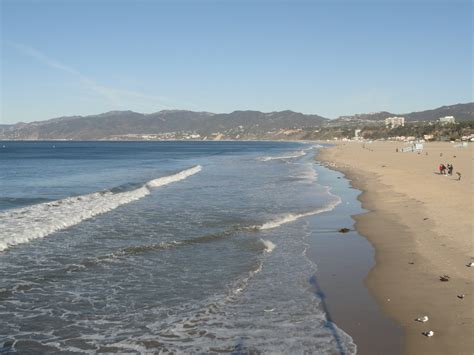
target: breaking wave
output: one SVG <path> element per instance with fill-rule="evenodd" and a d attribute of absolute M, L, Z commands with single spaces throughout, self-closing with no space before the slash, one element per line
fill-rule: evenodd
<path fill-rule="evenodd" d="M 265 247 L 264 252 L 269 253 L 270 253 L 275 249 L 276 245 L 270 241 L 268 240 L 260 239 L 260 240 L 264 246 Z"/>
<path fill-rule="evenodd" d="M 297 152 L 296 152 L 293 154 L 281 156 L 277 156 L 263 157 L 258 158 L 258 160 L 264 161 L 279 160 L 283 160 L 297 158 L 305 155 L 308 153 L 304 150 L 302 150 Z"/>
<path fill-rule="evenodd" d="M 287 223 L 293 222 L 301 218 L 318 214 L 325 212 L 328 212 L 334 209 L 341 201 L 341 200 L 338 196 L 337 199 L 332 203 L 325 207 L 321 208 L 311 211 L 297 214 L 291 213 L 282 216 L 274 220 L 265 223 L 260 226 L 256 226 L 255 228 L 261 230 L 267 230 L 276 228 Z"/>
<path fill-rule="evenodd" d="M 149 181 L 142 186 L 133 190 L 115 193 L 110 190 L 92 193 L 80 196 L 70 197 L 56 201 L 38 204 L 5 212 L 0 214 L 0 251 L 5 250 L 11 246 L 26 243 L 32 240 L 44 237 L 57 231 L 65 229 L 93 217 L 113 210 L 120 206 L 140 199 L 150 194 L 150 189 L 166 185 L 183 180 L 201 171 L 202 167 L 198 165 L 172 175 L 162 177 Z"/>

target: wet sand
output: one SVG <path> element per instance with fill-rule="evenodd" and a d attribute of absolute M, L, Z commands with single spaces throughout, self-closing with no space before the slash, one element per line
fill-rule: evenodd
<path fill-rule="evenodd" d="M 363 191 L 359 199 L 369 212 L 355 216 L 357 230 L 369 240 L 375 248 L 376 265 L 370 272 L 366 280 L 367 286 L 387 315 L 401 325 L 405 334 L 405 354 L 472 354 L 474 347 L 474 298 L 473 279 L 474 269 L 465 265 L 474 260 L 473 239 L 473 226 L 472 145 L 467 148 L 456 148 L 450 143 L 427 143 L 422 154 L 396 152 L 396 148 L 402 148 L 405 144 L 393 142 L 375 142 L 371 144 L 344 142 L 322 151 L 317 159 L 342 172 L 351 180 L 351 185 Z M 454 176 L 442 176 L 437 173 L 437 167 L 441 162 L 454 164 Z M 416 322 L 415 318 L 426 314 L 429 318 L 427 323 Z M 425 337 L 421 333 L 430 330 L 434 331 L 434 337 Z M 440 281 L 441 275 L 449 275 L 449 282 Z M 458 182 L 456 171 L 462 172 L 462 179 Z M 463 299 L 456 297 L 461 294 L 465 295 Z"/>
<path fill-rule="evenodd" d="M 364 280 L 375 263 L 374 254 L 374 249 L 370 243 L 354 229 L 354 220 L 351 215 L 363 213 L 361 205 L 357 198 L 361 191 L 351 188 L 348 180 L 343 178 L 343 174 L 323 167 L 318 167 L 318 183 L 325 186 L 332 186 L 331 192 L 339 196 L 342 201 L 333 211 L 313 217 L 308 219 L 313 231 L 307 255 L 317 264 L 317 272 L 311 281 L 313 285 L 316 296 L 322 300 L 328 318 L 352 337 L 357 346 L 358 354 L 373 355 L 394 355 L 402 353 L 404 340 L 402 328 L 387 316 L 379 306 L 364 284 Z M 337 232 L 342 226 L 351 230 L 346 233 Z"/>

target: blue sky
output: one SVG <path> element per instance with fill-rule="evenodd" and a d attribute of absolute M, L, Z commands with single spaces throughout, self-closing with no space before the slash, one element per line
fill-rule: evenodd
<path fill-rule="evenodd" d="M 87 115 L 113 110 L 131 110 L 148 113 L 166 109 L 185 109 L 216 112 L 251 109 L 265 111 L 289 109 L 333 118 L 340 115 L 385 110 L 400 113 L 437 107 L 441 105 L 472 101 L 472 54 L 472 1 L 355 1 L 208 1 L 40 0 L 0 0 L 2 31 L 1 123 L 27 122 L 68 115 Z"/>

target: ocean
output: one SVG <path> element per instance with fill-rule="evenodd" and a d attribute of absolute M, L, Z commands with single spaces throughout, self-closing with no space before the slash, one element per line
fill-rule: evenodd
<path fill-rule="evenodd" d="M 351 337 L 328 320 L 326 308 L 311 282 L 319 265 L 307 256 L 308 240 L 318 231 L 318 219 L 339 205 L 342 199 L 331 191 L 328 173 L 313 160 L 319 146 L 307 143 L 276 142 L 1 142 L 0 154 L 0 353 L 174 352 L 178 353 L 241 352 L 355 354 L 357 349 Z"/>

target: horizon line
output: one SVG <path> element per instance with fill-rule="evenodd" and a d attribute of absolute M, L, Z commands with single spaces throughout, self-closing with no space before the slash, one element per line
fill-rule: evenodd
<path fill-rule="evenodd" d="M 273 113 L 284 112 L 288 111 L 305 115 L 310 115 L 317 116 L 329 120 L 335 120 L 340 118 L 361 115 L 367 115 L 381 113 L 385 112 L 396 115 L 403 115 L 439 109 L 445 107 L 460 105 L 474 104 L 474 102 L 460 102 L 454 104 L 446 105 L 442 105 L 435 108 L 421 110 L 403 113 L 396 113 L 384 110 L 349 114 L 347 115 L 341 115 L 337 117 L 330 118 L 314 113 L 305 113 L 289 109 L 276 111 L 264 111 L 249 109 L 239 109 L 228 112 L 217 112 L 182 109 L 165 109 L 148 113 L 129 110 L 114 110 L 88 115 L 66 115 L 28 122 L 20 121 L 13 123 L 0 123 L 2 125 L 10 126 L 20 124 L 27 124 L 50 121 L 52 120 L 64 118 L 80 118 L 104 115 L 109 113 L 130 112 L 145 115 L 151 115 L 163 112 L 170 112 L 177 111 L 186 112 L 205 113 L 215 115 L 220 115 L 231 114 L 237 112 L 258 112 L 266 114 Z"/>

